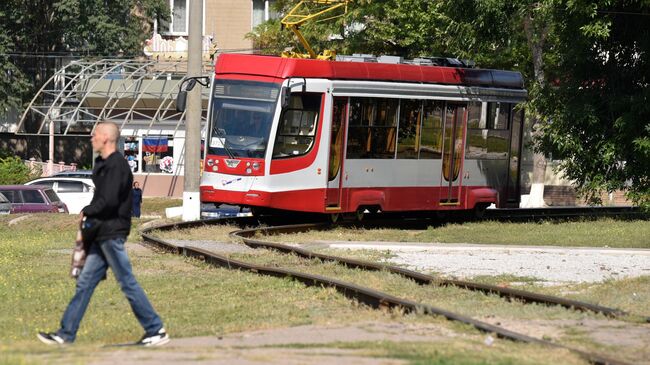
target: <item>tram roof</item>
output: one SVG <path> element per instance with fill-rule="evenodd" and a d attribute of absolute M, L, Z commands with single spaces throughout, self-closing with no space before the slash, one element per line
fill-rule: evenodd
<path fill-rule="evenodd" d="M 513 71 L 422 65 L 394 63 L 333 61 L 306 59 L 297 59 L 245 54 L 223 54 L 218 57 L 215 69 L 217 75 L 235 74 L 286 79 L 294 77 L 319 78 L 339 80 L 353 80 L 399 82 L 491 87 L 523 89 L 524 85 L 521 73 Z"/>

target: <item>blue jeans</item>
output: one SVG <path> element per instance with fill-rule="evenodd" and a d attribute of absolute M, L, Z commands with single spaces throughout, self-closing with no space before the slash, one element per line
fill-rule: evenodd
<path fill-rule="evenodd" d="M 158 332 L 163 326 L 162 321 L 148 300 L 145 293 L 136 280 L 132 272 L 132 268 L 124 247 L 125 238 L 120 237 L 102 241 L 94 242 L 90 247 L 87 258 L 76 284 L 76 291 L 65 312 L 61 321 L 61 328 L 57 331 L 58 335 L 68 342 L 73 342 L 94 290 L 100 281 L 105 277 L 107 269 L 111 268 L 136 317 L 148 336 Z"/>

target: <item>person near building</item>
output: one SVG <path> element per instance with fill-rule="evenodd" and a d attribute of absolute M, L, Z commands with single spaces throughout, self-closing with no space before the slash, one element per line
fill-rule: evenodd
<path fill-rule="evenodd" d="M 49 333 L 41 332 L 37 334 L 38 339 L 47 344 L 54 345 L 61 345 L 74 342 L 82 319 L 95 289 L 110 267 L 113 272 L 135 315 L 145 332 L 144 336 L 135 344 L 146 346 L 157 346 L 169 342 L 169 337 L 165 330 L 161 319 L 150 303 L 145 293 L 134 277 L 131 265 L 124 246 L 131 227 L 132 191 L 133 176 L 126 161 L 117 150 L 117 142 L 119 138 L 119 129 L 114 123 L 104 122 L 98 124 L 91 138 L 92 149 L 99 154 L 95 161 L 93 172 L 93 181 L 95 185 L 95 192 L 91 203 L 82 210 L 80 218 L 92 219 L 98 223 L 96 234 L 89 246 L 86 261 L 77 280 L 75 293 L 64 313 L 58 331 Z"/>
<path fill-rule="evenodd" d="M 140 217 L 141 213 L 141 209 L 142 199 L 143 193 L 139 186 L 139 182 L 135 181 L 133 184 L 132 195 L 132 216 L 138 218 Z"/>

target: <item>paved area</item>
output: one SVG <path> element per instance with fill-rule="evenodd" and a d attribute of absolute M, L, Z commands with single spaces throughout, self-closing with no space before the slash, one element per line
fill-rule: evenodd
<path fill-rule="evenodd" d="M 612 278 L 617 279 L 650 275 L 650 249 L 627 249 L 531 246 L 516 246 L 464 244 L 451 244 L 380 242 L 318 241 L 319 246 L 339 249 L 358 250 L 379 250 L 390 255 L 386 263 L 395 264 L 419 271 L 440 273 L 451 277 L 464 278 L 486 275 L 492 276 L 505 274 L 539 279 L 548 283 L 599 282 Z"/>

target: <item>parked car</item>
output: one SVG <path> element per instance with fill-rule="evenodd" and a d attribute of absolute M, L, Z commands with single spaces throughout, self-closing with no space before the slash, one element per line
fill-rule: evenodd
<path fill-rule="evenodd" d="M 92 178 L 92 170 L 77 170 L 73 171 L 62 171 L 54 174 L 50 177 L 67 177 L 88 178 Z"/>
<path fill-rule="evenodd" d="M 66 205 L 50 187 L 38 185 L 0 185 L 0 194 L 4 195 L 12 204 L 11 213 L 35 213 L 39 212 L 68 213 L 68 209 Z"/>
<path fill-rule="evenodd" d="M 43 185 L 52 188 L 60 198 L 67 206 L 70 214 L 78 214 L 87 205 L 91 202 L 94 192 L 95 185 L 90 178 L 58 177 L 47 177 L 43 178 L 38 178 L 27 183 L 24 185 Z"/>
<path fill-rule="evenodd" d="M 11 211 L 12 206 L 10 201 L 2 194 L 0 192 L 0 214 L 9 214 Z"/>

